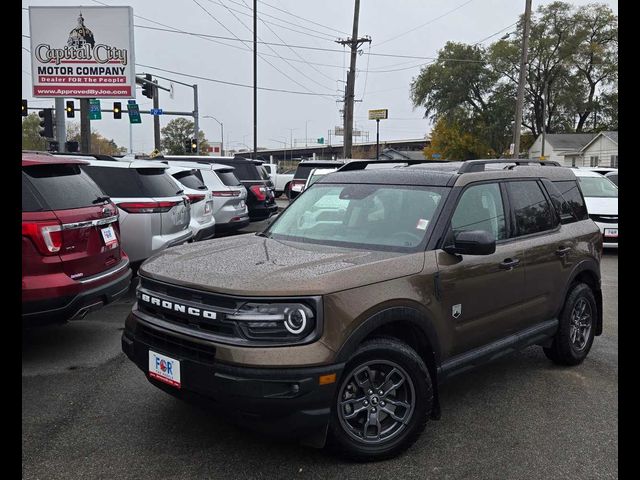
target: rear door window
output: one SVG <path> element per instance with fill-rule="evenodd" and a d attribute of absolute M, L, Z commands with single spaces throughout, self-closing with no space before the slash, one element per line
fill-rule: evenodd
<path fill-rule="evenodd" d="M 32 188 L 38 194 L 47 206 L 40 204 L 39 210 L 45 209 L 50 210 L 61 210 L 81 208 L 93 205 L 96 199 L 105 195 L 102 191 L 90 177 L 80 169 L 79 164 L 47 164 L 22 167 L 23 183 L 27 182 Z M 25 190 L 23 186 L 23 208 L 26 202 L 27 208 L 39 208 L 33 200 L 39 201 L 32 190 L 27 189 L 27 195 L 25 199 Z M 30 199 L 28 193 L 32 194 Z"/>
<path fill-rule="evenodd" d="M 589 218 L 588 215 L 586 205 L 582 194 L 576 180 L 571 180 L 567 181 L 554 181 L 553 183 L 558 189 L 558 190 L 570 206 L 575 215 L 578 220 L 584 220 Z"/>
<path fill-rule="evenodd" d="M 509 194 L 510 203 L 514 213 L 515 220 L 516 236 L 522 236 L 542 232 L 553 229 L 556 224 L 551 207 L 540 186 L 537 181 L 512 181 L 507 183 Z"/>
<path fill-rule="evenodd" d="M 97 166 L 84 166 L 83 168 L 109 196 L 119 198 L 139 198 L 175 196 L 178 190 L 177 186 L 166 173 L 164 168 L 121 168 Z"/>
<path fill-rule="evenodd" d="M 577 218 L 571 207 L 553 183 L 547 179 L 543 179 L 542 182 L 550 198 L 554 208 L 562 224 L 571 223 L 577 221 Z"/>

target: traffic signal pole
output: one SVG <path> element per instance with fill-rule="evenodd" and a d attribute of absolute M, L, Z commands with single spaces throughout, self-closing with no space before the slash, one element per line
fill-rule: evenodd
<path fill-rule="evenodd" d="M 89 98 L 80 98 L 80 132 L 81 136 L 80 141 L 80 153 L 91 153 L 91 132 L 89 112 L 90 107 Z"/>
<path fill-rule="evenodd" d="M 65 152 L 66 150 L 65 146 L 66 138 L 65 117 L 66 113 L 65 106 L 65 102 L 64 98 L 55 98 L 55 112 L 56 126 L 55 131 L 56 135 L 56 139 L 58 142 L 58 152 Z"/>
<path fill-rule="evenodd" d="M 158 114 L 153 116 L 154 132 L 154 148 L 159 152 L 161 148 L 160 142 L 161 144 L 160 137 L 160 123 Z M 158 110 L 159 106 L 159 93 L 158 89 L 155 85 L 152 89 L 153 95 L 153 108 Z"/>

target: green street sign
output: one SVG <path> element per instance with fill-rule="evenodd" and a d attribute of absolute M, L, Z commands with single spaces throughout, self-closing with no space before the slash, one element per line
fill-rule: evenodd
<path fill-rule="evenodd" d="M 140 124 L 141 122 L 141 117 L 138 104 L 135 103 L 131 101 L 130 100 L 127 106 L 127 107 L 129 119 L 131 124 Z"/>
<path fill-rule="evenodd" d="M 324 144 L 324 137 L 321 137 L 317 139 L 317 143 L 320 144 Z"/>
<path fill-rule="evenodd" d="M 96 99 L 90 99 L 89 102 L 89 119 L 92 120 L 99 120 L 103 117 L 101 117 L 101 113 L 100 100 Z"/>

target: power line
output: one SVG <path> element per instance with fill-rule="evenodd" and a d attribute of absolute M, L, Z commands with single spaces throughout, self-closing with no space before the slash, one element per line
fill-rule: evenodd
<path fill-rule="evenodd" d="M 382 45 L 391 41 L 395 40 L 412 32 L 432 23 L 454 12 L 470 3 L 475 0 L 468 0 L 464 3 L 459 5 L 451 10 L 448 11 L 443 14 L 424 23 L 406 31 L 394 37 L 392 37 L 379 43 L 378 45 Z"/>
<path fill-rule="evenodd" d="M 478 41 L 473 44 L 473 46 L 475 46 L 491 38 L 516 25 L 517 25 L 518 21 L 516 21 L 510 25 Z"/>
<path fill-rule="evenodd" d="M 273 68 L 290 80 L 299 86 L 310 92 L 312 91 L 307 87 L 301 83 L 294 79 L 267 60 L 263 58 L 259 53 L 258 56 Z M 225 26 L 217 19 L 206 9 L 203 6 L 199 4 L 197 0 L 192 0 L 213 19 L 224 27 L 228 31 L 234 36 L 239 39 L 234 33 Z M 221 5 L 227 8 L 234 17 L 240 23 L 247 29 L 250 31 L 252 30 L 244 24 L 227 6 L 223 4 Z M 275 50 L 271 50 L 279 56 Z M 289 64 L 292 68 L 294 67 Z"/>
<path fill-rule="evenodd" d="M 287 46 L 289 49 L 305 63 L 306 63 L 314 70 L 318 73 L 332 81 L 336 80 L 335 79 L 327 75 L 318 69 L 314 67 L 301 56 L 298 52 Z M 261 21 L 281 42 L 285 43 L 283 39 L 265 22 L 262 19 Z M 310 77 L 308 77 L 301 72 L 299 72 L 306 77 L 310 79 L 315 83 L 323 88 L 327 87 L 317 82 Z M 278 54 L 277 55 L 284 60 L 286 59 Z M 242 0 L 245 5 L 247 4 Z"/>
<path fill-rule="evenodd" d="M 333 41 L 334 35 L 327 34 L 327 33 L 306 27 L 302 25 L 284 20 L 278 17 L 261 12 L 261 16 L 272 18 L 284 23 L 304 28 L 310 31 L 318 33 L 325 37 L 321 37 L 309 33 L 305 31 L 301 31 L 289 28 L 271 21 L 261 20 L 264 23 L 269 23 L 276 26 L 302 34 L 325 40 Z M 211 3 L 217 4 L 240 14 L 248 16 L 252 16 L 252 13 L 249 13 L 234 9 L 222 4 L 220 0 L 215 1 L 213 0 L 207 0 Z M 228 0 L 232 3 L 251 10 L 252 8 L 245 4 L 245 5 L 233 0 Z"/>
<path fill-rule="evenodd" d="M 175 71 L 138 63 L 135 65 L 145 68 L 149 68 L 168 73 L 179 75 L 186 77 L 222 84 L 247 88 L 253 88 L 253 85 L 250 85 L 233 82 L 225 81 L 208 77 L 189 74 L 182 72 Z M 258 90 L 262 90 L 275 92 L 295 94 L 301 95 L 318 96 L 324 97 L 327 96 L 326 94 L 310 92 L 305 92 L 265 87 L 257 87 Z"/>
<path fill-rule="evenodd" d="M 305 18 L 292 13 L 284 9 L 277 7 L 266 2 L 262 1 L 261 3 L 269 7 L 298 19 L 300 19 L 310 23 L 339 33 L 343 35 L 349 35 L 348 32 L 341 31 L 332 27 L 327 26 Z"/>

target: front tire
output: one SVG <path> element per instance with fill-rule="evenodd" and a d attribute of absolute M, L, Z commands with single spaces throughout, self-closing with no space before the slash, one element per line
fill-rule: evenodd
<path fill-rule="evenodd" d="M 598 313 L 597 306 L 593 292 L 589 286 L 583 283 L 578 283 L 570 290 L 561 313 L 559 327 L 551 346 L 543 348 L 545 355 L 556 364 L 573 366 L 582 363 L 588 354 L 594 340 L 595 324 Z"/>
<path fill-rule="evenodd" d="M 395 457 L 413 444 L 424 429 L 433 405 L 433 391 L 431 379 L 425 363 L 411 347 L 397 340 L 388 338 L 378 338 L 363 343 L 348 362 L 337 390 L 330 421 L 330 444 L 338 454 L 356 461 L 382 460 Z"/>

